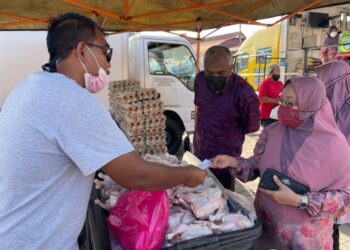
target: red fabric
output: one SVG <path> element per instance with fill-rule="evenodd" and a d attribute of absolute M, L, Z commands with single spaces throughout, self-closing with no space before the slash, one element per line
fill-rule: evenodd
<path fill-rule="evenodd" d="M 275 99 L 279 98 L 279 94 L 282 92 L 283 88 L 283 84 L 281 81 L 275 82 L 270 78 L 266 78 L 262 83 L 259 89 L 259 98 L 262 97 L 269 97 Z M 261 119 L 269 119 L 270 117 L 271 110 L 277 106 L 278 106 L 278 104 L 268 103 L 264 103 L 260 102 L 260 107 Z"/>

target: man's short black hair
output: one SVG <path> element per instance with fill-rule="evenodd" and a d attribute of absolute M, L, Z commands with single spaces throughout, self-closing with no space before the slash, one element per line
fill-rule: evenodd
<path fill-rule="evenodd" d="M 76 13 L 67 13 L 51 20 L 48 27 L 47 42 L 47 46 L 50 57 L 49 64 L 49 69 L 54 69 L 58 60 L 66 59 L 70 53 L 72 49 L 76 48 L 77 44 L 82 41 L 87 42 L 93 42 L 97 37 L 96 31 L 98 30 L 104 34 L 104 32 L 98 25 L 98 24 L 89 18 L 80 15 Z"/>

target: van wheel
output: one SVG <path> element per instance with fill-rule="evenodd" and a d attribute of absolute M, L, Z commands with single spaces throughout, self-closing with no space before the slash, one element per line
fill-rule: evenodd
<path fill-rule="evenodd" d="M 181 145 L 182 141 L 182 135 L 184 131 L 178 121 L 175 120 L 171 118 L 167 117 L 166 122 L 166 126 L 165 130 L 166 132 L 166 137 L 168 153 L 173 155 L 177 153 L 178 150 Z"/>

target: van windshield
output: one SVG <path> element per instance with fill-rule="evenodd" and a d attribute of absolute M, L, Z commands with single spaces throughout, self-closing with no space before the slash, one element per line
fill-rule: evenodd
<path fill-rule="evenodd" d="M 179 44 L 170 44 L 166 43 L 150 42 L 148 45 L 148 52 L 149 70 L 151 75 L 172 75 L 178 78 L 189 90 L 194 91 L 194 81 L 196 74 L 196 63 L 194 58 L 191 52 L 185 45 Z"/>

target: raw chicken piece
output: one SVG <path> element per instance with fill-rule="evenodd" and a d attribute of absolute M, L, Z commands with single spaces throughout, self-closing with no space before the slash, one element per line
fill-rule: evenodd
<path fill-rule="evenodd" d="M 207 201 L 206 206 L 201 207 L 200 203 L 193 203 L 192 205 L 192 209 L 197 219 L 205 219 L 209 217 L 209 215 L 213 214 L 215 210 L 216 210 L 226 202 L 226 201 L 224 198 L 220 197 L 219 198 L 213 201 Z"/>
<path fill-rule="evenodd" d="M 94 178 L 95 188 L 98 189 L 103 189 L 120 190 L 124 188 L 122 187 L 111 179 L 108 175 L 106 175 L 101 172 L 98 175 L 99 178 L 103 180 L 95 179 Z"/>
<path fill-rule="evenodd" d="M 192 224 L 187 226 L 187 230 L 181 235 L 181 238 L 183 241 L 192 239 L 204 236 L 213 234 L 213 230 L 211 229 L 209 224 L 206 222 L 198 224 Z"/>
<path fill-rule="evenodd" d="M 119 191 L 108 190 L 102 195 L 104 199 L 105 197 L 105 202 L 101 201 L 100 199 L 96 199 L 94 203 L 109 211 L 116 205 L 117 201 L 120 196 L 124 191 Z M 126 190 L 125 188 L 124 190 Z"/>
<path fill-rule="evenodd" d="M 215 184 L 214 179 L 210 177 L 206 177 L 204 183 L 194 188 L 192 188 L 192 192 L 199 193 L 200 193 L 214 186 Z"/>
<path fill-rule="evenodd" d="M 174 199 L 173 202 L 174 204 L 178 204 L 181 205 L 186 209 L 190 211 L 192 211 L 192 208 L 190 204 L 182 198 L 177 198 L 179 199 Z"/>
<path fill-rule="evenodd" d="M 198 194 L 190 193 L 179 195 L 178 196 L 180 201 L 181 198 L 187 203 L 191 204 L 192 211 L 197 219 L 205 219 L 209 217 L 216 210 L 223 205 L 226 201 L 221 195 L 219 197 L 218 195 L 221 191 L 220 189 L 216 188 L 210 188 L 210 189 Z M 208 199 L 208 195 L 210 195 L 211 200 Z"/>
<path fill-rule="evenodd" d="M 226 222 L 224 223 L 218 224 L 212 223 L 210 226 L 212 230 L 213 230 L 215 234 L 219 234 L 220 233 L 234 231 L 242 229 L 239 226 L 232 222 Z"/>
<path fill-rule="evenodd" d="M 173 190 L 175 197 L 179 196 L 180 195 L 188 193 L 192 193 L 193 191 L 193 189 L 188 187 L 183 186 L 179 186 L 173 189 Z"/>
<path fill-rule="evenodd" d="M 165 238 L 168 240 L 170 240 L 177 235 L 181 234 L 185 232 L 186 232 L 186 231 L 188 227 L 188 225 L 184 224 L 183 225 L 182 223 L 178 225 L 172 232 L 165 235 Z"/>
<path fill-rule="evenodd" d="M 217 187 L 212 187 L 214 188 L 210 188 L 209 187 L 208 192 L 207 196 L 209 201 L 214 201 L 218 199 L 222 196 L 222 191 Z"/>
<path fill-rule="evenodd" d="M 110 199 L 106 200 L 106 202 L 103 202 L 99 199 L 97 199 L 95 200 L 95 204 L 99 205 L 101 207 L 106 210 L 110 211 L 115 205 L 117 201 L 117 199 L 116 198 L 112 196 Z"/>
<path fill-rule="evenodd" d="M 105 192 L 105 195 L 109 197 L 113 196 L 118 197 L 124 192 L 128 190 L 126 189 L 124 189 L 120 191 L 108 190 Z"/>
<path fill-rule="evenodd" d="M 254 223 L 247 217 L 239 213 L 235 213 L 237 214 L 230 214 L 223 217 L 222 220 L 223 223 L 234 223 L 240 229 L 244 229 L 249 228 L 254 226 Z"/>
<path fill-rule="evenodd" d="M 105 203 L 104 203 L 99 199 L 97 199 L 94 201 L 96 205 L 98 205 L 104 209 L 110 211 L 111 209 L 111 207 Z"/>
<path fill-rule="evenodd" d="M 171 206 L 170 210 L 170 214 L 181 212 L 183 212 L 188 211 L 182 207 L 178 205 L 174 205 L 172 206 Z"/>
<path fill-rule="evenodd" d="M 183 218 L 185 213 L 183 212 L 176 212 L 178 213 L 170 214 L 168 222 L 168 230 L 170 231 L 174 229 L 180 224 L 181 224 Z"/>
<path fill-rule="evenodd" d="M 109 199 L 107 201 L 108 203 L 106 204 L 109 204 L 112 209 L 114 206 L 115 206 L 120 195 L 116 196 L 115 195 L 111 195 Z"/>
<path fill-rule="evenodd" d="M 184 213 L 184 215 L 182 219 L 182 223 L 186 224 L 190 224 L 196 220 L 196 218 L 194 217 L 192 212 L 187 210 Z"/>
<path fill-rule="evenodd" d="M 214 186 L 214 180 L 210 177 L 206 177 L 204 183 L 194 188 L 191 188 L 183 186 L 179 186 L 173 189 L 173 191 L 176 197 L 177 196 L 182 194 L 191 193 L 201 193 L 206 191 L 213 186 Z"/>
<path fill-rule="evenodd" d="M 230 213 L 229 208 L 226 202 L 216 211 L 217 212 L 213 215 L 210 215 L 209 218 L 210 221 L 221 221 L 223 217 L 229 214 Z"/>
<path fill-rule="evenodd" d="M 171 189 L 167 189 L 167 193 L 168 195 L 169 201 L 173 201 L 171 200 L 175 199 L 175 192 Z"/>

